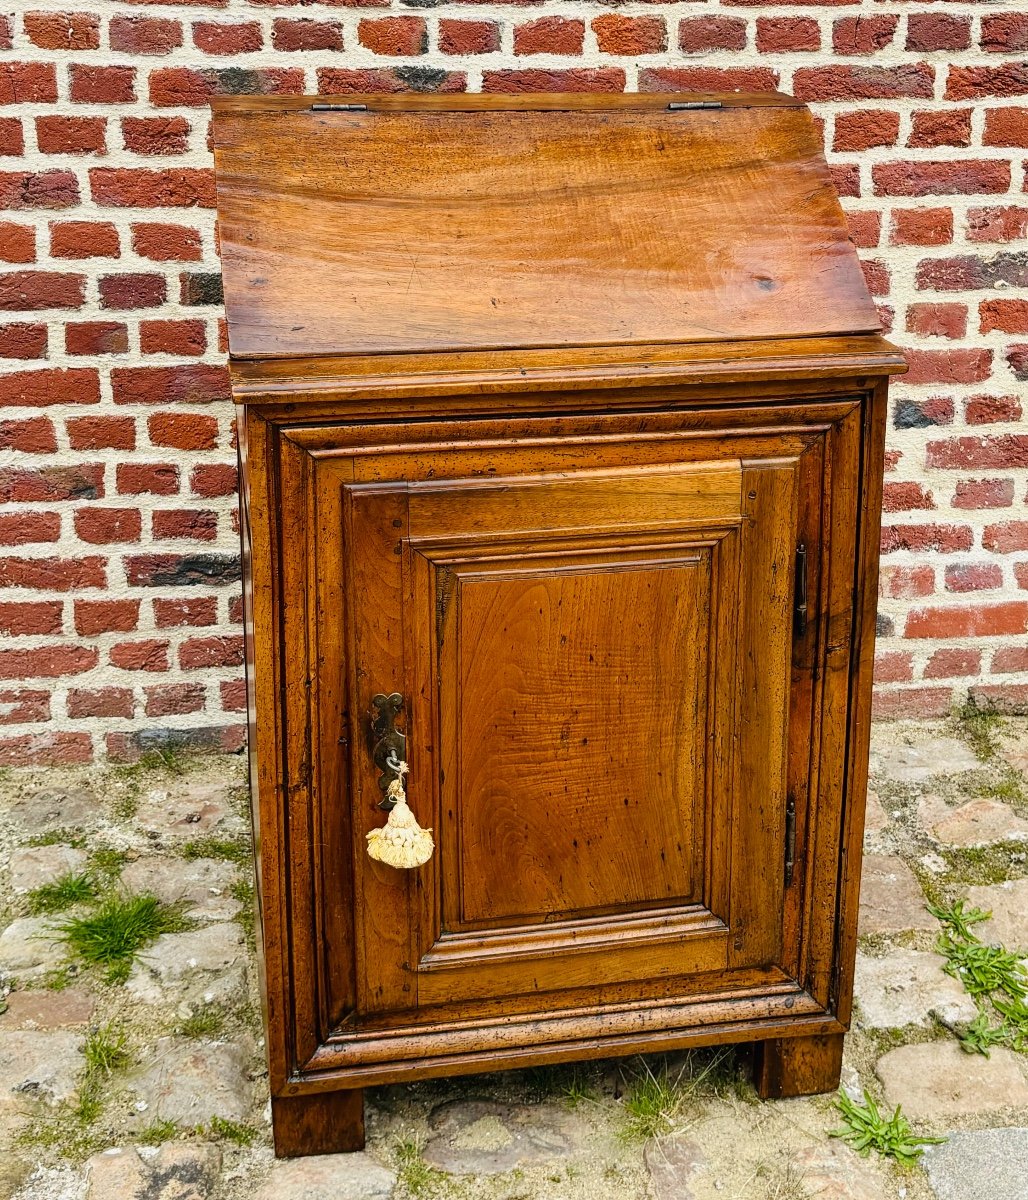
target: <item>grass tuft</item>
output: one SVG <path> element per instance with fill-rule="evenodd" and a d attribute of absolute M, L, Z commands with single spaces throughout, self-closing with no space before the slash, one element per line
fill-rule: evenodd
<path fill-rule="evenodd" d="M 226 1019 L 224 1011 L 215 1005 L 209 1005 L 200 1009 L 181 1021 L 178 1026 L 176 1032 L 182 1036 L 196 1038 L 211 1038 L 219 1036 L 223 1031 Z"/>
<path fill-rule="evenodd" d="M 244 1146 L 250 1145 L 257 1136 L 257 1131 L 252 1127 L 227 1119 L 215 1116 L 211 1118 L 209 1125 L 210 1133 L 219 1138 L 230 1141 L 237 1145 Z"/>
<path fill-rule="evenodd" d="M 432 1167 L 424 1161 L 421 1142 L 417 1139 L 409 1138 L 397 1141 L 394 1147 L 394 1156 L 398 1177 L 398 1182 L 406 1195 L 411 1197 L 434 1196 L 447 1181 L 447 1174 Z"/>
<path fill-rule="evenodd" d="M 158 1146 L 175 1138 L 178 1134 L 178 1128 L 175 1122 L 167 1120 L 156 1120 L 138 1133 L 136 1140 L 142 1145 Z"/>
<path fill-rule="evenodd" d="M 995 757 L 999 749 L 999 745 L 996 735 L 1002 724 L 1002 718 L 992 703 L 979 704 L 969 694 L 963 705 L 956 713 L 961 734 L 981 760 L 986 761 Z"/>
<path fill-rule="evenodd" d="M 244 835 L 230 839 L 208 835 L 186 842 L 179 850 L 180 856 L 190 861 L 202 858 L 220 859 L 241 864 L 251 862 L 252 854 L 249 838 Z"/>
<path fill-rule="evenodd" d="M 865 1158 L 873 1150 L 885 1157 L 891 1158 L 904 1167 L 913 1167 L 921 1156 L 925 1145 L 945 1143 L 946 1138 L 921 1137 L 914 1134 L 898 1105 L 891 1118 L 883 1117 L 875 1102 L 865 1089 L 863 1104 L 859 1104 L 841 1090 L 834 1105 L 843 1117 L 843 1125 L 829 1132 L 829 1136 L 839 1138 Z"/>
<path fill-rule="evenodd" d="M 167 906 L 151 894 L 133 896 L 111 896 L 90 913 L 66 920 L 57 927 L 72 954 L 91 966 L 102 969 L 108 983 L 125 982 L 137 953 L 165 933 L 181 931 L 191 927 L 178 906 Z"/>
<path fill-rule="evenodd" d="M 75 905 L 93 900 L 97 896 L 98 888 L 95 878 L 89 873 L 69 873 L 31 890 L 26 896 L 29 912 L 33 915 L 41 915 L 62 912 Z"/>

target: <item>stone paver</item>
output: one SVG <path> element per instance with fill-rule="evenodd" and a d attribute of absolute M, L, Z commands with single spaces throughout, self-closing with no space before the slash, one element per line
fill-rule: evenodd
<path fill-rule="evenodd" d="M 1015 1127 L 951 1133 L 945 1144 L 928 1148 L 923 1162 L 936 1200 L 1024 1200 L 1028 1193 L 1028 1128 Z"/>
<path fill-rule="evenodd" d="M 876 745 L 872 751 L 870 761 L 871 773 L 904 783 L 919 783 L 938 775 L 951 775 L 976 768 L 981 765 L 974 753 L 964 741 L 949 737 L 934 737 L 915 746 L 896 744 L 889 746 Z"/>
<path fill-rule="evenodd" d="M 860 899 L 859 932 L 863 934 L 890 933 L 921 929 L 938 929 L 938 924 L 926 908 L 923 894 L 911 870 L 898 856 L 876 855 L 864 855 Z"/>
<path fill-rule="evenodd" d="M 188 1128 L 206 1124 L 214 1117 L 237 1121 L 247 1119 L 251 1096 L 250 1084 L 246 1076 L 246 1056 L 238 1043 L 210 1045 L 175 1038 L 162 1038 L 158 1042 L 145 1067 L 130 1077 L 129 1087 L 139 1096 L 147 1122 L 167 1119 Z"/>
<path fill-rule="evenodd" d="M 872 835 L 878 833 L 887 828 L 890 823 L 890 818 L 881 802 L 877 792 L 869 790 L 866 796 L 865 819 L 865 835 Z"/>
<path fill-rule="evenodd" d="M 89 1022 L 95 1009 L 95 999 L 88 993 L 75 987 L 58 991 L 36 990 L 12 991 L 6 998 L 7 1008 L 0 1016 L 0 1030 L 13 1029 L 40 1030 L 66 1028 L 84 1028 Z"/>
<path fill-rule="evenodd" d="M 241 905 L 229 892 L 239 872 L 231 862 L 213 859 L 186 860 L 173 858 L 145 857 L 130 863 L 123 869 L 121 878 L 124 886 L 132 892 L 153 894 L 168 905 L 185 901 L 189 918 L 201 920 L 222 921 L 236 917 Z"/>
<path fill-rule="evenodd" d="M 970 905 L 992 913 L 991 919 L 976 927 L 975 932 L 986 943 L 995 942 L 1004 945 L 1007 949 L 1028 954 L 1028 878 L 991 885 L 968 888 L 968 900 Z"/>
<path fill-rule="evenodd" d="M 572 1127 L 579 1124 L 573 1115 L 562 1109 L 546 1105 L 511 1105 L 483 1100 L 459 1100 L 439 1105 L 428 1117 L 432 1133 L 424 1151 L 426 1161 L 450 1173 L 465 1175 L 490 1175 L 565 1158 L 573 1152 Z"/>
<path fill-rule="evenodd" d="M 59 966 L 66 958 L 66 950 L 62 942 L 56 940 L 52 922 L 48 917 L 20 918 L 12 922 L 0 935 L 0 970 L 25 981 L 36 978 Z"/>
<path fill-rule="evenodd" d="M 928 1024 L 934 1016 L 950 1027 L 972 1022 L 977 1017 L 977 1007 L 960 982 L 941 970 L 946 960 L 939 954 L 896 948 L 880 959 L 858 952 L 856 963 L 855 993 L 859 1006 L 859 1023 L 862 1027 L 878 1029 Z"/>
<path fill-rule="evenodd" d="M 265 1182 L 258 1189 L 253 1200 L 387 1200 L 392 1196 L 396 1180 L 395 1174 L 376 1162 L 365 1152 L 302 1158 L 276 1162 Z"/>
<path fill-rule="evenodd" d="M 862 1158 L 846 1145 L 834 1140 L 799 1152 L 794 1159 L 795 1170 L 806 1196 L 814 1197 L 818 1200 L 880 1200 L 887 1195 L 887 1170 L 876 1160 Z"/>
<path fill-rule="evenodd" d="M 238 998 L 245 984 L 245 969 L 242 963 L 242 932 L 236 924 L 223 922 L 187 932 L 163 935 L 149 948 L 140 954 L 125 985 L 127 992 L 144 1002 L 155 1004 L 171 999 L 208 1003 L 229 1003 Z"/>
<path fill-rule="evenodd" d="M 644 1147 L 644 1157 L 650 1180 L 650 1189 L 654 1200 L 693 1200 L 696 1195 L 695 1186 L 709 1171 L 709 1164 L 702 1148 L 689 1135 L 670 1135 L 649 1140 Z"/>
<path fill-rule="evenodd" d="M 929 796 L 921 801 L 918 812 L 919 823 L 937 842 L 956 847 L 981 846 L 1000 841 L 1028 839 L 1028 821 L 1017 816 L 1009 806 L 998 800 L 986 797 L 980 797 L 954 807 L 950 806 L 939 797 Z"/>
<path fill-rule="evenodd" d="M 217 1146 L 201 1143 L 170 1143 L 163 1146 L 153 1155 L 144 1158 L 135 1148 L 117 1148 L 92 1156 L 86 1164 L 86 1200 L 203 1200 L 208 1196 L 221 1168 L 221 1153 Z"/>
<path fill-rule="evenodd" d="M 63 790 L 41 790 L 21 798 L 13 804 L 7 816 L 11 825 L 23 839 L 61 829 L 79 829 L 93 826 L 102 818 L 102 810 L 96 795 L 86 788 Z"/>
<path fill-rule="evenodd" d="M 0 1147 L 0 1200 L 10 1200 L 22 1187 L 32 1170 L 33 1165 L 29 1158 L 24 1151 L 18 1153 L 6 1151 Z M 3 1131 L 0 1129 L 0 1140 L 3 1140 Z M 25 1196 L 25 1200 L 30 1200 L 29 1196 Z"/>
<path fill-rule="evenodd" d="M 21 1111 L 31 1099 L 53 1105 L 70 1098 L 75 1094 L 78 1076 L 84 1064 L 81 1048 L 83 1040 L 80 1034 L 62 1031 L 2 1031 L 0 1035 L 0 1111 Z"/>
<path fill-rule="evenodd" d="M 876 1071 L 884 1087 L 886 1101 L 891 1106 L 900 1104 L 908 1118 L 938 1123 L 970 1115 L 985 1114 L 1028 1105 L 1028 1089 L 1022 1057 L 1007 1049 L 992 1047 L 989 1058 L 965 1053 L 955 1040 L 903 1046 L 889 1052 L 878 1061 Z"/>
<path fill-rule="evenodd" d="M 235 825 L 230 798 L 231 789 L 218 785 L 183 784 L 179 789 L 152 789 L 140 803 L 135 822 L 139 828 L 171 842 L 190 840 L 224 825 Z"/>
<path fill-rule="evenodd" d="M 11 853 L 11 872 L 12 888 L 15 893 L 22 894 L 39 887 L 63 875 L 81 873 L 87 864 L 88 856 L 85 851 L 61 844 L 20 848 Z"/>

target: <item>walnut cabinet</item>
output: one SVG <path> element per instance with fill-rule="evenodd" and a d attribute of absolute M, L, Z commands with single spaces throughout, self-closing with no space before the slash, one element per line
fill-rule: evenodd
<path fill-rule="evenodd" d="M 887 379 L 904 364 L 881 334 L 807 110 L 788 96 L 726 96 L 361 96 L 218 100 L 215 123 L 220 231 L 241 458 L 253 803 L 258 849 L 261 948 L 276 1147 L 285 1156 L 362 1146 L 362 1087 L 418 1078 L 718 1043 L 755 1043 L 755 1083 L 764 1098 L 834 1088 L 850 1006 L 864 801 Z M 386 824 L 382 788 L 403 760 L 408 807 L 436 844 L 424 866 L 398 869 L 368 857 L 367 833 Z"/>

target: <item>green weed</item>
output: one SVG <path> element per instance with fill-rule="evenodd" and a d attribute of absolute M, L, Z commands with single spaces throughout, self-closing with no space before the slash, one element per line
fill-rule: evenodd
<path fill-rule="evenodd" d="M 433 1196 L 445 1184 L 447 1177 L 445 1173 L 432 1167 L 424 1161 L 421 1142 L 416 1139 L 400 1139 L 394 1146 L 394 1158 L 400 1185 L 409 1197 Z"/>
<path fill-rule="evenodd" d="M 994 758 L 1000 748 L 996 736 L 998 730 L 1002 725 L 1002 718 L 993 705 L 987 703 L 981 706 L 969 695 L 962 706 L 956 713 L 960 731 L 962 735 L 981 760 L 988 760 Z"/>
<path fill-rule="evenodd" d="M 105 847 L 101 847 L 92 851 L 89 858 L 90 869 L 96 877 L 106 883 L 113 883 L 119 876 L 127 858 L 124 852 Z"/>
<path fill-rule="evenodd" d="M 157 1146 L 175 1138 L 178 1133 L 178 1127 L 174 1122 L 167 1120 L 156 1120 L 142 1130 L 137 1136 L 136 1140 L 142 1145 Z"/>
<path fill-rule="evenodd" d="M 968 941 L 975 937 L 970 926 L 986 921 L 992 914 L 977 908 L 966 908 L 965 901 L 961 899 L 949 904 L 928 904 L 927 906 L 931 914 L 960 938 Z"/>
<path fill-rule="evenodd" d="M 945 1138 L 920 1137 L 913 1133 L 898 1105 L 891 1118 L 883 1117 L 875 1102 L 865 1089 L 863 1105 L 858 1103 L 841 1090 L 834 1105 L 843 1117 L 843 1125 L 829 1132 L 829 1136 L 840 1138 L 860 1155 L 866 1158 L 872 1150 L 883 1156 L 891 1158 L 904 1167 L 913 1167 L 922 1154 L 924 1145 L 944 1143 Z"/>
<path fill-rule="evenodd" d="M 219 859 L 242 864 L 251 862 L 252 854 L 249 838 L 244 835 L 230 839 L 207 835 L 185 843 L 179 850 L 181 857 L 190 860 L 205 858 Z"/>
<path fill-rule="evenodd" d="M 209 1038 L 216 1037 L 223 1031 L 225 1024 L 225 1012 L 217 1006 L 210 1005 L 200 1009 L 180 1022 L 176 1031 L 183 1036 L 195 1038 Z"/>
<path fill-rule="evenodd" d="M 86 847 L 86 839 L 81 833 L 71 829 L 56 829 L 47 832 L 32 836 L 23 843 L 27 847 L 43 847 L 55 845 L 67 845 L 73 848 L 81 849 Z"/>
<path fill-rule="evenodd" d="M 105 900 L 89 914 L 68 919 L 57 927 L 72 954 L 92 966 L 103 970 L 107 981 L 112 983 L 125 982 L 137 953 L 165 933 L 183 931 L 191 926 L 178 907 L 165 905 L 154 896 L 144 894 L 130 897 L 112 896 Z"/>
<path fill-rule="evenodd" d="M 248 1146 L 254 1141 L 257 1135 L 257 1131 L 251 1127 L 231 1120 L 215 1116 L 211 1118 L 209 1126 L 210 1131 L 213 1135 L 241 1146 Z"/>
<path fill-rule="evenodd" d="M 57 913 L 95 898 L 98 890 L 97 884 L 91 873 L 69 873 L 31 890 L 26 897 L 30 914 L 37 915 Z"/>

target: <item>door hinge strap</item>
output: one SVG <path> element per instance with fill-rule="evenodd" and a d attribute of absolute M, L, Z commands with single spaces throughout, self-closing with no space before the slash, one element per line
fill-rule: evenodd
<path fill-rule="evenodd" d="M 722 109 L 722 102 L 714 100 L 695 100 L 697 101 L 675 102 L 670 102 L 667 106 L 667 110 L 673 112 L 678 111 L 714 109 Z"/>
<path fill-rule="evenodd" d="M 795 863 L 796 834 L 796 809 L 795 800 L 791 795 L 787 800 L 785 823 L 785 856 L 784 873 L 785 885 L 789 886 L 792 882 Z"/>
<path fill-rule="evenodd" d="M 795 599 L 794 624 L 796 636 L 801 637 L 805 636 L 807 628 L 808 609 L 807 596 L 807 552 L 804 544 L 800 543 L 797 547 L 795 558 Z"/>

